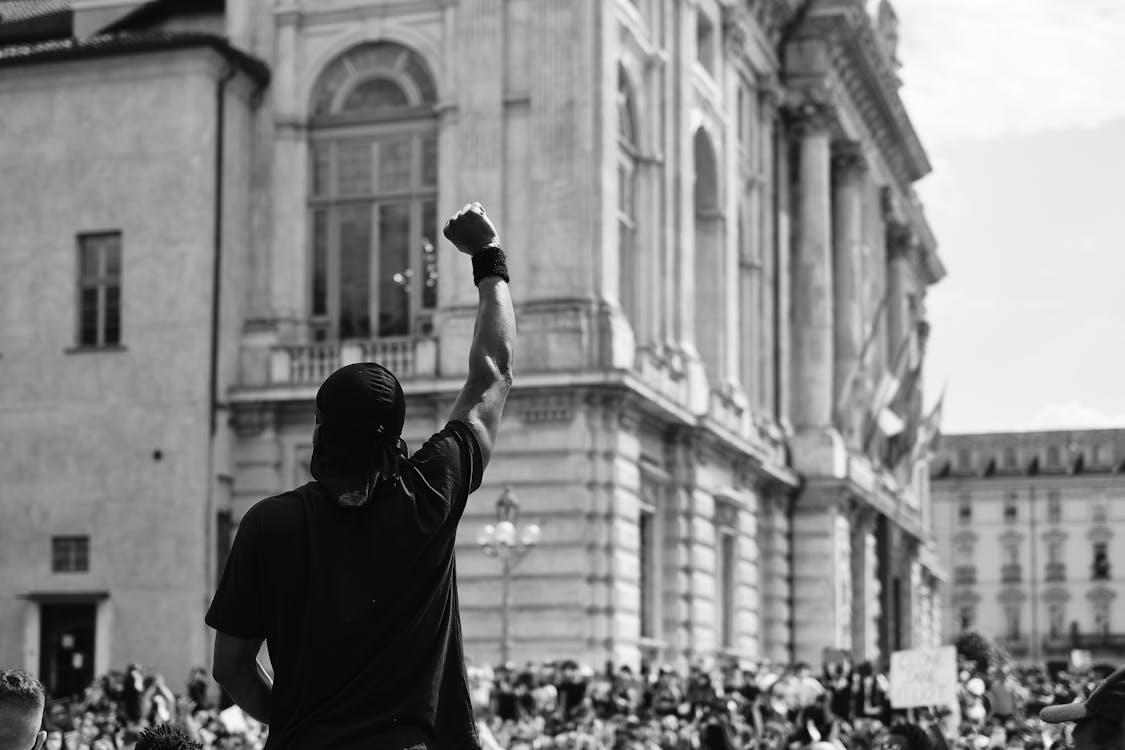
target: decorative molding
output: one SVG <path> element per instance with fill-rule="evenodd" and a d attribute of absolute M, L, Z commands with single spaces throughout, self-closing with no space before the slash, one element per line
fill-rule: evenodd
<path fill-rule="evenodd" d="M 833 180 L 851 179 L 869 171 L 869 160 L 865 149 L 862 143 L 855 141 L 840 141 L 832 143 L 831 157 Z"/>
<path fill-rule="evenodd" d="M 1086 597 L 1087 601 L 1098 603 L 1108 603 L 1114 601 L 1117 596 L 1116 592 L 1110 587 L 1105 585 L 1099 585 L 1087 592 Z"/>
<path fill-rule="evenodd" d="M 815 133 L 825 133 L 830 131 L 838 121 L 838 114 L 836 105 L 829 96 L 806 91 L 805 92 L 791 93 L 787 102 L 782 106 L 787 125 L 800 137 Z"/>
<path fill-rule="evenodd" d="M 568 422 L 573 419 L 575 412 L 575 400 L 573 392 L 559 394 L 541 394 L 522 396 L 515 400 L 514 406 L 521 420 L 526 423 Z"/>
<path fill-rule="evenodd" d="M 1022 603 L 1027 600 L 1028 596 L 1026 592 L 1020 588 L 1010 587 L 1006 587 L 1001 590 L 997 596 L 997 601 L 1006 604 L 1017 604 Z"/>

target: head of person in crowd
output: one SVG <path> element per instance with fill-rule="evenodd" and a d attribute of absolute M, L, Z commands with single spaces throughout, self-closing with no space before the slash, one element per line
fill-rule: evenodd
<path fill-rule="evenodd" d="M 40 730 L 43 718 L 45 695 L 42 685 L 33 677 L 23 670 L 0 670 L 0 750 L 41 750 L 46 739 L 46 732 Z"/>
<path fill-rule="evenodd" d="M 908 722 L 897 722 L 889 727 L 880 746 L 881 750 L 932 750 L 932 741 L 928 732 L 916 724 Z"/>
<path fill-rule="evenodd" d="M 315 398 L 316 414 L 310 470 L 313 477 L 324 486 L 342 507 L 362 507 L 369 503 L 377 487 L 384 482 L 397 482 L 399 475 L 399 460 L 406 458 L 406 447 L 401 435 L 405 421 L 405 396 L 396 376 L 380 364 L 367 362 L 348 365 L 333 372 L 321 385 Z"/>
<path fill-rule="evenodd" d="M 1115 671 L 1098 684 L 1086 700 L 1048 706 L 1041 710 L 1039 716 L 1046 723 L 1052 724 L 1074 722 L 1072 737 L 1075 750 L 1125 750 L 1125 666 Z"/>
<path fill-rule="evenodd" d="M 194 741 L 189 733 L 181 727 L 166 724 L 146 729 L 142 732 L 136 744 L 136 750 L 199 750 L 203 747 L 201 743 Z"/>

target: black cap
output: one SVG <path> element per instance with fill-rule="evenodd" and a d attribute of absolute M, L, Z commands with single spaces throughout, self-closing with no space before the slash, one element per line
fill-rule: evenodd
<path fill-rule="evenodd" d="M 396 439 L 401 435 L 405 418 L 405 397 L 398 379 L 386 368 L 376 363 L 366 362 L 344 366 L 332 373 L 319 388 L 316 398 L 316 406 L 320 423 L 342 437 L 346 436 Z"/>

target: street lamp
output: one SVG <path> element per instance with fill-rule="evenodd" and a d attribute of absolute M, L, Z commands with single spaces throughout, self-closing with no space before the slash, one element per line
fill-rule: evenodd
<path fill-rule="evenodd" d="M 501 665 L 508 662 L 511 649 L 510 615 L 511 611 L 510 578 L 512 569 L 538 544 L 541 533 L 540 527 L 533 523 L 518 528 L 519 504 L 510 487 L 506 487 L 496 502 L 497 524 L 487 524 L 477 537 L 478 545 L 487 556 L 498 558 L 501 564 L 502 577 Z"/>

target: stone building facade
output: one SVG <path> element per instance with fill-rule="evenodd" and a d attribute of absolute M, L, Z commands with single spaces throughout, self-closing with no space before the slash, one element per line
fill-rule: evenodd
<path fill-rule="evenodd" d="M 944 637 L 951 640 L 964 630 L 975 630 L 1004 645 L 1015 658 L 1031 662 L 1067 665 L 1073 650 L 1088 651 L 1094 660 L 1117 665 L 1125 651 L 1125 602 L 1120 552 L 1114 552 L 1116 536 L 1125 533 L 1125 429 L 949 435 L 943 439 L 942 450 L 933 463 L 933 525 L 941 558 L 952 572 L 951 584 L 943 591 Z"/>
<path fill-rule="evenodd" d="M 505 486 L 543 529 L 543 542 L 513 573 L 513 659 L 572 656 L 593 664 L 728 658 L 818 661 L 824 647 L 851 650 L 860 661 L 935 642 L 939 572 L 927 534 L 928 473 L 913 460 L 892 462 L 870 412 L 876 382 L 907 360 L 920 369 L 927 288 L 945 274 L 912 184 L 931 168 L 897 94 L 894 12 L 883 2 L 871 14 L 860 0 L 503 0 L 138 2 L 75 0 L 0 20 L 0 109 L 23 147 L 0 155 L 0 282 L 7 310 L 0 331 L 0 433 L 17 457 L 0 465 L 5 523 L 0 526 L 0 659 L 38 668 L 69 659 L 90 673 L 134 657 L 176 675 L 206 660 L 208 635 L 200 620 L 239 517 L 257 500 L 308 479 L 313 394 L 321 379 L 342 363 L 376 359 L 399 373 L 409 400 L 405 438 L 413 448 L 443 424 L 465 375 L 476 299 L 467 263 L 438 238 L 439 222 L 468 199 L 480 200 L 500 222 L 519 320 L 516 379 L 494 459 L 464 518 L 457 559 L 466 652 L 482 662 L 497 658 L 501 616 L 497 566 L 474 543 Z M 75 661 L 76 647 L 65 618 L 80 618 L 96 646 Z M 918 378 L 903 399 L 908 417 L 917 417 Z M 87 250 L 87 235 L 107 238 L 109 250 Z"/>

